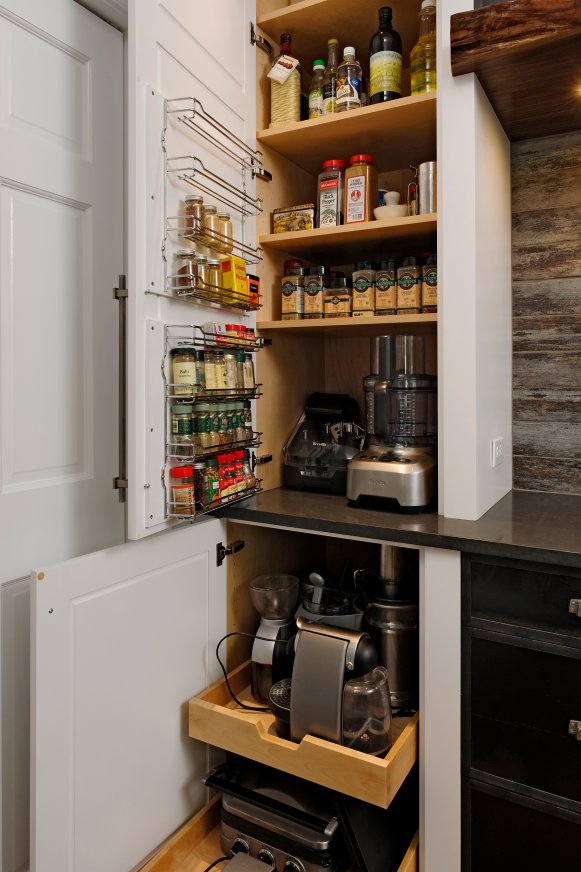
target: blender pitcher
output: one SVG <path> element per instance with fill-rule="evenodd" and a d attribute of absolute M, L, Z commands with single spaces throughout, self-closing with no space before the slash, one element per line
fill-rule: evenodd
<path fill-rule="evenodd" d="M 387 668 L 378 666 L 370 672 L 358 678 L 352 679 L 346 682 L 343 693 L 343 745 L 376 756 L 383 756 L 391 746 L 391 707 Z"/>

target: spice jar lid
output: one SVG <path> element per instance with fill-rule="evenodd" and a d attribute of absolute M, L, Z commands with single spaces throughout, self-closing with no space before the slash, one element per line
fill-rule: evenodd
<path fill-rule="evenodd" d="M 214 468 L 218 467 L 218 460 L 214 459 L 210 459 L 206 461 L 206 467 L 210 467 Z"/>
<path fill-rule="evenodd" d="M 337 169 L 344 169 L 346 164 L 345 165 L 345 161 L 338 159 L 331 159 L 324 161 L 322 165 L 322 169 L 336 168 Z"/>
<path fill-rule="evenodd" d="M 196 260 L 199 264 L 203 265 L 207 263 L 207 257 L 204 255 L 196 255 Z"/>
<path fill-rule="evenodd" d="M 356 270 L 376 270 L 376 264 L 372 262 L 367 261 L 363 262 L 356 262 Z"/>
<path fill-rule="evenodd" d="M 231 216 L 230 213 L 229 213 L 225 211 L 221 211 L 219 212 L 218 213 L 218 217 L 220 217 L 230 219 Z"/>
<path fill-rule="evenodd" d="M 180 249 L 176 251 L 176 257 L 180 258 L 185 257 L 193 257 L 197 256 L 195 250 L 191 249 Z"/>
<path fill-rule="evenodd" d="M 193 469 L 205 469 L 206 467 L 206 461 L 198 461 L 193 464 Z"/>
<path fill-rule="evenodd" d="M 210 410 L 210 404 L 204 403 L 200 403 L 196 405 L 196 410 L 198 413 L 201 412 L 206 412 Z"/>
<path fill-rule="evenodd" d="M 203 197 L 200 195 L 189 195 L 185 197 L 185 201 L 186 203 L 190 202 L 203 203 Z"/>
<path fill-rule="evenodd" d="M 313 62 L 313 70 L 320 68 L 325 69 L 326 67 L 326 63 L 323 59 L 318 59 Z"/>
<path fill-rule="evenodd" d="M 244 362 L 246 357 L 245 353 L 243 352 L 237 352 L 236 357 L 237 361 L 240 362 Z"/>
<path fill-rule="evenodd" d="M 193 410 L 193 405 L 184 404 L 182 405 L 178 404 L 171 407 L 172 414 L 191 414 Z"/>
<path fill-rule="evenodd" d="M 176 478 L 183 478 L 192 477 L 193 473 L 193 466 L 180 466 L 179 467 L 175 467 L 170 470 L 171 477 Z"/>
<path fill-rule="evenodd" d="M 217 207 L 212 205 L 207 205 L 205 208 L 206 214 L 216 214 L 217 212 Z"/>
<path fill-rule="evenodd" d="M 213 259 L 208 259 L 208 265 L 217 266 L 219 267 L 220 263 L 221 262 L 217 259 L 215 259 L 211 258 Z"/>
<path fill-rule="evenodd" d="M 351 156 L 349 160 L 349 164 L 352 165 L 358 163 L 368 163 L 373 164 L 374 160 L 372 156 L 368 154 L 356 154 Z"/>
<path fill-rule="evenodd" d="M 182 345 L 176 348 L 170 350 L 170 355 L 173 356 L 185 353 L 189 354 L 193 354 L 195 350 L 193 346 L 187 345 Z"/>
<path fill-rule="evenodd" d="M 394 269 L 396 265 L 396 261 L 393 257 L 392 259 L 381 260 L 379 264 L 379 269 Z"/>

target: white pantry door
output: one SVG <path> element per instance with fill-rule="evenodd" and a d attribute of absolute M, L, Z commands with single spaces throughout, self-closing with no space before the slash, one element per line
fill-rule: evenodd
<path fill-rule="evenodd" d="M 117 304 L 111 296 L 124 263 L 123 194 L 123 39 L 120 33 L 71 0 L 0 0 L 0 583 L 27 574 L 31 566 L 59 560 L 124 541 L 124 512 L 111 485 L 117 470 Z"/>
<path fill-rule="evenodd" d="M 32 736 L 31 872 L 129 872 L 205 802 L 205 790 L 201 780 L 209 767 L 207 746 L 188 738 L 188 699 L 217 678 L 216 643 L 225 632 L 226 564 L 216 566 L 216 544 L 225 541 L 226 523 L 214 519 L 203 525 L 196 525 L 78 558 L 53 567 L 40 566 L 32 576 L 33 627 L 32 672 L 33 691 Z"/>

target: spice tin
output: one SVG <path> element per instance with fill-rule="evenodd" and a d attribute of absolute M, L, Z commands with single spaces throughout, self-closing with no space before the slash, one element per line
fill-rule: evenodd
<path fill-rule="evenodd" d="M 420 258 L 413 256 L 403 258 L 397 270 L 397 314 L 404 313 L 411 314 L 420 312 L 422 280 L 421 279 L 421 263 Z"/>
<path fill-rule="evenodd" d="M 314 228 L 315 224 L 315 203 L 309 203 L 300 205 L 281 208 L 273 210 L 273 232 L 278 233 L 291 231 L 310 230 Z"/>
<path fill-rule="evenodd" d="M 437 259 L 435 253 L 426 258 L 422 267 L 422 313 L 430 312 L 433 313 L 437 312 L 437 287 L 438 283 L 437 274 Z"/>
<path fill-rule="evenodd" d="M 282 278 L 282 302 L 281 306 L 282 320 L 298 320 L 303 318 L 304 308 L 304 276 L 291 275 Z"/>
<path fill-rule="evenodd" d="M 381 261 L 376 272 L 375 303 L 375 315 L 392 315 L 396 314 L 396 291 L 397 287 L 396 264 L 394 259 Z"/>

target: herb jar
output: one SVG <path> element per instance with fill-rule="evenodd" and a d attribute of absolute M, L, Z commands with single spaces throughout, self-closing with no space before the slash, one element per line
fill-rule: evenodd
<path fill-rule="evenodd" d="M 204 479 L 206 467 L 206 461 L 198 461 L 193 464 L 194 491 L 195 497 L 195 508 L 201 511 L 204 507 L 204 499 L 205 483 Z"/>
<path fill-rule="evenodd" d="M 196 255 L 197 277 L 195 287 L 197 291 L 204 291 L 209 282 L 209 276 L 208 261 L 205 255 Z"/>
<path fill-rule="evenodd" d="M 203 498 L 206 506 L 219 499 L 219 482 L 218 461 L 215 459 L 209 459 L 206 463 L 206 467 L 204 473 L 204 477 Z"/>
<path fill-rule="evenodd" d="M 181 515 L 193 515 L 195 512 L 195 494 L 193 472 L 193 468 L 190 464 L 189 466 L 178 466 L 170 469 L 172 514 Z"/>
<path fill-rule="evenodd" d="M 223 290 L 222 285 L 220 262 L 218 259 L 208 259 L 208 281 L 209 289 L 214 297 L 220 297 Z"/>
<path fill-rule="evenodd" d="M 204 352 L 200 350 L 195 350 L 195 365 L 196 383 L 199 387 L 199 390 L 204 391 L 206 387 Z"/>
<path fill-rule="evenodd" d="M 237 387 L 237 355 L 234 353 L 224 353 L 225 373 L 225 386 L 227 391 L 235 391 Z"/>
<path fill-rule="evenodd" d="M 244 389 L 249 390 L 254 390 L 256 385 L 253 359 L 251 354 L 247 353 L 244 360 L 243 371 L 244 375 L 243 384 Z"/>
<path fill-rule="evenodd" d="M 203 238 L 201 242 L 205 245 L 216 250 L 220 250 L 219 243 L 219 221 L 216 207 L 209 205 L 205 207 Z"/>
<path fill-rule="evenodd" d="M 224 356 L 224 352 L 220 351 L 217 351 L 215 357 L 216 383 L 216 390 L 224 391 L 226 388 L 226 368 Z"/>
<path fill-rule="evenodd" d="M 176 252 L 175 261 L 175 267 L 174 286 L 177 290 L 179 295 L 184 295 L 192 292 L 197 289 L 198 268 L 197 263 L 196 252 L 190 249 L 181 249 Z"/>
<path fill-rule="evenodd" d="M 171 377 L 174 396 L 193 396 L 198 387 L 196 384 L 196 369 L 195 350 L 193 347 L 183 345 L 171 350 L 170 354 L 171 362 Z"/>
<path fill-rule="evenodd" d="M 212 351 L 206 351 L 203 353 L 204 361 L 205 383 L 205 389 L 208 391 L 213 391 L 217 389 L 216 370 L 216 354 Z"/>
<path fill-rule="evenodd" d="M 219 229 L 220 237 L 220 247 L 216 246 L 218 250 L 226 254 L 231 252 L 233 248 L 233 243 L 232 239 L 233 235 L 233 228 L 230 214 L 227 212 L 218 212 Z"/>
<path fill-rule="evenodd" d="M 194 452 L 195 443 L 193 429 L 193 422 L 192 418 L 193 406 L 188 404 L 171 406 L 171 426 L 173 454 L 176 456 L 191 456 Z"/>
<path fill-rule="evenodd" d="M 210 441 L 208 437 L 208 420 L 209 404 L 201 403 L 194 406 L 192 417 L 193 438 L 196 452 L 203 451 L 210 447 Z"/>
<path fill-rule="evenodd" d="M 247 432 L 245 425 L 244 403 L 241 401 L 235 403 L 235 442 L 243 442 L 248 439 Z"/>
<path fill-rule="evenodd" d="M 199 194 L 185 197 L 185 208 L 184 210 L 186 218 L 185 223 L 185 235 L 198 240 L 203 232 L 205 211 L 203 203 L 203 199 Z"/>

